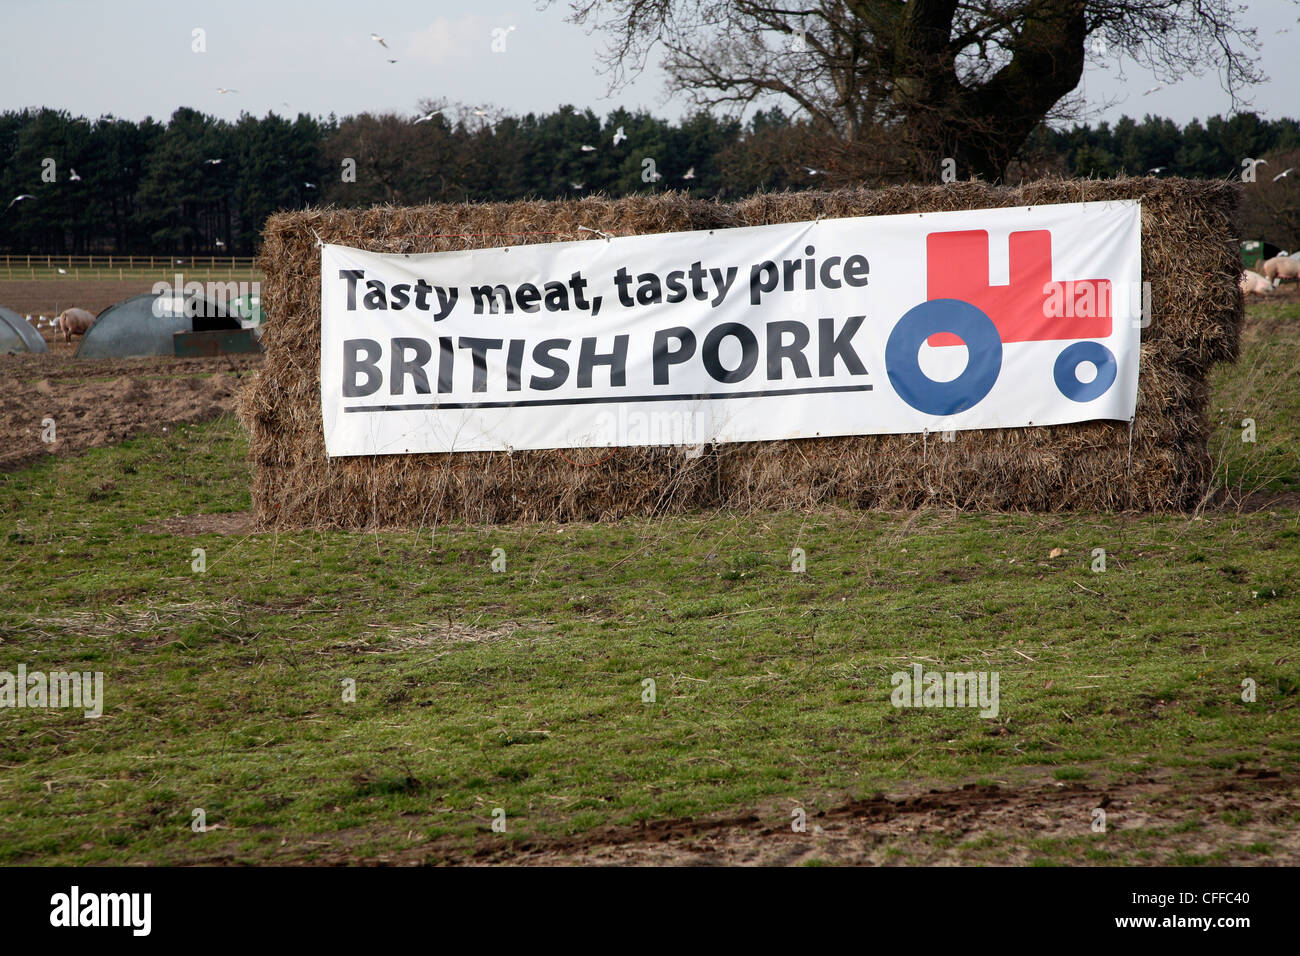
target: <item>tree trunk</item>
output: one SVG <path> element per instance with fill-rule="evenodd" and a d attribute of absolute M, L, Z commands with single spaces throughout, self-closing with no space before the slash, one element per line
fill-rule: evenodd
<path fill-rule="evenodd" d="M 1026 20 L 1010 51 L 1011 60 L 979 86 L 966 86 L 959 82 L 949 38 L 956 6 L 955 0 L 912 0 L 900 23 L 895 64 L 896 105 L 901 109 L 906 137 L 918 156 L 918 173 L 934 172 L 945 157 L 955 159 L 959 176 L 974 174 L 989 181 L 1000 181 L 1011 159 L 1053 106 L 1077 87 L 1083 72 L 1086 36 L 1085 0 L 1044 0 Z"/>

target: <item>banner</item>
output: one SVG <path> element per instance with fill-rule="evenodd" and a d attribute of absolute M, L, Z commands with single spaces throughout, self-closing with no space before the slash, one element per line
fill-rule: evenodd
<path fill-rule="evenodd" d="M 1096 419 L 1131 420 L 1135 409 L 1141 327 L 1150 304 L 1142 295 L 1139 202 L 1119 201 L 857 218 L 415 255 L 377 254 L 331 244 L 322 248 L 321 395 L 326 448 L 330 456 L 581 447 L 668 445 L 1050 425 Z"/>

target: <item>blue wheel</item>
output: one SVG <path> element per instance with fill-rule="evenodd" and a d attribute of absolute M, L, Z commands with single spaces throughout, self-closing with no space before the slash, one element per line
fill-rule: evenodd
<path fill-rule="evenodd" d="M 979 308 L 962 300 L 938 299 L 922 303 L 906 312 L 892 330 L 886 345 L 885 358 L 888 377 L 896 393 L 910 406 L 924 413 L 939 416 L 953 415 L 971 408 L 985 397 L 996 382 L 1000 373 L 1003 350 L 1000 334 L 991 319 Z M 931 380 L 921 369 L 918 360 L 920 348 L 927 338 L 942 331 L 957 335 L 967 346 L 968 362 L 962 374 L 948 383 Z"/>
<path fill-rule="evenodd" d="M 1114 355 L 1107 347 L 1095 342 L 1076 342 L 1062 351 L 1055 362 L 1053 374 L 1056 385 L 1062 394 L 1073 401 L 1083 403 L 1099 397 L 1109 390 L 1117 375 L 1117 363 Z M 1086 383 L 1077 379 L 1077 367 L 1085 361 L 1091 362 L 1098 368 L 1095 378 Z"/>

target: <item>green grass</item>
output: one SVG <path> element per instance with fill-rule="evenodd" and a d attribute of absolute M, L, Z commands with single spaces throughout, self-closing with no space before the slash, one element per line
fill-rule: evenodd
<path fill-rule="evenodd" d="M 1300 663 L 1295 652 L 1300 531 L 1296 508 L 1208 510 L 1196 516 L 883 513 L 845 511 L 680 517 L 605 524 L 450 527 L 407 533 L 173 534 L 158 523 L 174 515 L 235 513 L 249 508 L 246 443 L 231 418 L 0 474 L 0 668 L 102 670 L 107 703 L 98 721 L 60 710 L 0 710 L 0 863 L 107 863 L 404 858 L 417 851 L 433 859 L 641 821 L 758 811 L 771 826 L 788 827 L 790 804 L 827 807 L 848 796 L 974 781 L 1117 782 L 1162 773 L 1187 781 L 1261 765 L 1290 774 L 1300 768 Z M 1296 335 L 1253 336 L 1239 365 L 1215 375 L 1215 408 L 1260 409 L 1256 448 L 1217 442 L 1219 476 L 1238 490 L 1297 488 L 1300 477 Z M 1223 855 L 1184 847 L 1198 818 L 1163 833 L 1119 831 L 1097 838 L 1044 839 L 1027 848 L 1033 863 L 1217 863 Z M 894 709 L 889 677 L 916 662 L 935 670 L 998 671 L 1001 709 L 993 720 L 963 709 Z M 1238 831 L 1253 858 L 1278 860 L 1273 843 L 1250 839 L 1251 815 L 1238 810 L 1212 822 Z M 1006 842 L 987 835 L 942 842 L 976 861 L 997 860 Z M 789 571 L 792 548 L 807 550 L 807 573 Z M 1107 549 L 1107 572 L 1090 571 L 1095 547 Z M 491 832 L 494 807 L 506 811 L 507 833 Z M 206 572 L 192 571 L 193 548 L 206 549 Z M 507 552 L 505 573 L 489 567 L 495 547 Z M 901 841 L 885 854 L 906 861 L 914 848 Z M 1242 701 L 1243 679 L 1256 681 L 1256 702 Z M 214 830 L 190 830 L 197 807 Z M 1266 319 L 1293 328 L 1296 309 Z"/>
<path fill-rule="evenodd" d="M 1300 410 L 1300 306 L 1295 301 L 1262 303 L 1251 307 L 1241 358 L 1235 364 L 1218 366 L 1211 378 L 1211 414 L 1216 433 L 1210 445 L 1217 464 L 1216 476 L 1221 484 L 1240 494 L 1255 492 L 1300 491 L 1300 471 L 1297 467 Z M 1249 441 L 1248 427 L 1244 423 L 1254 421 L 1254 441 Z"/>

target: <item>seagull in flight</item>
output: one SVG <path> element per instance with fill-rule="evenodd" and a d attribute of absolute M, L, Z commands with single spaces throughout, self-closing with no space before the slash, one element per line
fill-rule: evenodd
<path fill-rule="evenodd" d="M 76 171 L 74 167 L 70 172 L 70 181 L 81 181 L 82 176 L 81 178 Z"/>
<path fill-rule="evenodd" d="M 1152 168 L 1147 171 L 1151 175 L 1158 176 L 1169 167 L 1161 166 Z"/>
<path fill-rule="evenodd" d="M 217 88 L 216 90 L 219 94 L 238 93 L 239 91 L 235 89 Z"/>
<path fill-rule="evenodd" d="M 578 183 L 570 182 L 570 187 L 576 191 L 584 189 L 585 183 Z"/>
<path fill-rule="evenodd" d="M 388 49 L 387 45 L 383 37 L 373 32 L 369 35 L 371 40 L 378 43 L 386 49 Z"/>
<path fill-rule="evenodd" d="M 413 125 L 432 120 L 435 117 L 444 112 L 446 108 L 435 110 L 417 118 L 413 121 Z"/>
<path fill-rule="evenodd" d="M 825 172 L 826 171 L 807 166 L 802 167 L 806 170 L 808 175 L 812 176 L 821 175 L 825 175 Z"/>
<path fill-rule="evenodd" d="M 685 174 L 681 177 L 686 180 L 691 180 L 695 178 L 695 169 L 692 165 Z"/>
<path fill-rule="evenodd" d="M 36 198 L 32 195 L 28 194 L 20 194 L 10 201 L 10 203 L 6 206 L 6 210 L 10 207 L 19 202 Z"/>
<path fill-rule="evenodd" d="M 386 61 L 390 64 L 396 64 L 399 60 L 390 58 Z"/>
<path fill-rule="evenodd" d="M 1286 177 L 1296 169 L 1293 167 L 1288 168 L 1281 173 L 1272 178 L 1274 182 Z"/>
<path fill-rule="evenodd" d="M 585 153 L 586 152 L 592 152 L 596 151 L 596 147 L 586 144 L 580 145 L 580 150 Z"/>
<path fill-rule="evenodd" d="M 613 144 L 616 146 L 628 139 L 623 126 L 618 126 L 613 137 Z"/>
<path fill-rule="evenodd" d="M 1159 91 L 1165 88 L 1166 84 L 1160 83 L 1155 86 L 1143 92 L 1142 96 L 1146 96 Z"/>
<path fill-rule="evenodd" d="M 304 182 L 304 188 L 311 189 L 316 189 L 317 187 L 315 184 Z"/>
<path fill-rule="evenodd" d="M 224 161 L 218 157 L 214 159 L 207 159 L 205 162 L 210 165 L 219 165 Z"/>

